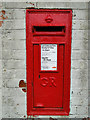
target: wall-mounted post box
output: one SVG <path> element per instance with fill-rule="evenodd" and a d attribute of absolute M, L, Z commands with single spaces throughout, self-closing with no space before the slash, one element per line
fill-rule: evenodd
<path fill-rule="evenodd" d="M 26 65 L 27 71 L 27 114 L 30 115 L 69 115 L 70 107 L 69 109 L 70 95 L 70 73 L 71 53 L 71 36 L 72 10 L 68 10 L 50 9 L 27 9 L 26 14 L 26 57 L 27 67 Z"/>

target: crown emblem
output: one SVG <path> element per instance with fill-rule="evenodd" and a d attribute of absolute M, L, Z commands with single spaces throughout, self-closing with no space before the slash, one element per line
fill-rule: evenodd
<path fill-rule="evenodd" d="M 47 23 L 51 23 L 53 20 L 51 16 L 49 14 L 45 19 L 45 20 Z"/>

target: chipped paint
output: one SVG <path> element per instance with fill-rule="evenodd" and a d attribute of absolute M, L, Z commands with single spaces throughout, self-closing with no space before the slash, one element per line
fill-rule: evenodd
<path fill-rule="evenodd" d="M 50 117 L 49 120 L 57 120 L 57 119 Z"/>
<path fill-rule="evenodd" d="M 24 80 L 20 80 L 19 85 L 19 87 L 26 87 L 26 82 L 25 84 Z"/>
<path fill-rule="evenodd" d="M 1 15 L 0 16 L 0 28 L 2 26 L 3 22 L 3 20 L 7 19 L 9 17 L 5 16 L 5 10 L 1 10 L 3 11 L 0 11 Z"/>
<path fill-rule="evenodd" d="M 26 89 L 22 89 L 23 92 L 27 92 L 27 90 Z"/>
<path fill-rule="evenodd" d="M 81 120 L 90 120 L 89 116 L 88 118 L 84 118 Z"/>
<path fill-rule="evenodd" d="M 27 86 L 24 80 L 20 80 L 19 85 L 20 89 L 21 87 L 23 92 L 27 92 L 26 86 Z"/>
<path fill-rule="evenodd" d="M 5 15 L 5 10 L 0 11 L 3 12 L 1 13 Z"/>
<path fill-rule="evenodd" d="M 35 4 L 31 2 L 26 2 L 26 3 L 31 5 L 33 7 L 28 7 L 31 8 L 35 8 Z"/>
<path fill-rule="evenodd" d="M 30 4 L 34 6 L 35 6 L 35 4 L 31 2 L 27 2 L 25 3 Z"/>
<path fill-rule="evenodd" d="M 35 6 L 32 2 L 28 3 L 32 5 Z"/>
<path fill-rule="evenodd" d="M 0 21 L 0 28 L 2 25 L 3 21 Z"/>

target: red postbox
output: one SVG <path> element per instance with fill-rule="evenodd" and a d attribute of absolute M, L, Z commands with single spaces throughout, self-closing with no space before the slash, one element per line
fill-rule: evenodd
<path fill-rule="evenodd" d="M 26 64 L 27 74 L 27 114 L 30 115 L 69 115 L 70 107 L 69 109 L 70 95 L 70 74 L 71 54 L 71 37 L 72 17 L 72 10 L 68 10 L 50 9 L 27 9 L 26 14 L 26 60 L 27 66 Z"/>

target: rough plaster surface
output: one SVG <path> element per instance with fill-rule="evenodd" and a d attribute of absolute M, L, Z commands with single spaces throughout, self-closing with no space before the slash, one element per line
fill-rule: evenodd
<path fill-rule="evenodd" d="M 38 2 L 34 3 L 28 2 L 15 3 L 7 2 L 3 2 L 2 5 L 0 3 L 0 6 L 4 6 L 0 12 L 3 10 L 6 12 L 3 15 L 5 19 L 4 20 L 0 19 L 1 24 L 0 29 L 1 36 L 2 38 L 0 42 L 0 62 L 2 66 L 2 71 L 0 71 L 0 75 L 2 80 L 2 86 L 0 86 L 0 96 L 2 92 L 2 102 L 1 101 L 1 96 L 0 99 L 0 104 L 2 103 L 2 110 L 0 109 L 0 116 L 2 111 L 2 117 L 5 118 L 22 118 L 27 116 L 26 113 L 26 93 L 22 92 L 22 88 L 19 88 L 19 81 L 23 79 L 24 80 L 26 81 L 26 37 L 25 16 L 25 12 L 27 7 L 44 8 L 53 8 L 72 9 L 73 13 L 72 26 L 72 40 L 71 61 L 71 84 L 70 105 L 70 115 L 66 117 L 67 116 L 55 116 L 53 117 L 62 118 L 81 118 L 88 117 L 88 33 L 88 3 L 59 3 L 46 2 L 48 3 L 42 2 Z M 44 116 L 38 116 L 41 117 L 46 117 Z M 2 87 L 2 91 L 1 93 L 1 89 Z M 49 117 L 51 116 L 46 116 Z"/>

